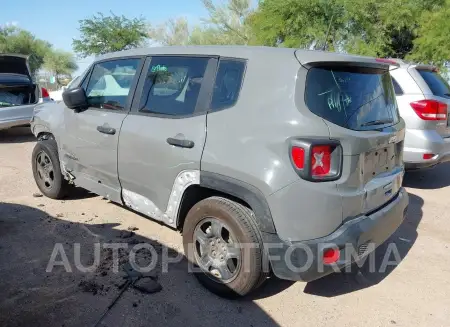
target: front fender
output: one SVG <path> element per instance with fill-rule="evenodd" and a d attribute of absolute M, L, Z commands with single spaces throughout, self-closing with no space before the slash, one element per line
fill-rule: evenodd
<path fill-rule="evenodd" d="M 52 134 L 57 140 L 59 135 L 64 128 L 64 108 L 60 104 L 55 102 L 49 103 L 44 103 L 40 105 L 36 106 L 31 121 L 31 130 L 33 134 L 37 137 L 43 133 L 48 134 Z"/>

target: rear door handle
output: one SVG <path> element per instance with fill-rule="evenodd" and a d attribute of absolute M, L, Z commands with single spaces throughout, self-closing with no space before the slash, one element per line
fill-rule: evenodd
<path fill-rule="evenodd" d="M 193 141 L 182 138 L 177 135 L 175 138 L 167 138 L 167 143 L 174 146 L 185 148 L 193 148 L 195 144 Z"/>
<path fill-rule="evenodd" d="M 97 126 L 97 131 L 98 131 L 105 134 L 114 135 L 116 133 L 116 129 L 110 127 L 102 126 Z"/>

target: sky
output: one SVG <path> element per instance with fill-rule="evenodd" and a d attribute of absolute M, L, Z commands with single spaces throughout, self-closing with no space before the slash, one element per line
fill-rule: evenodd
<path fill-rule="evenodd" d="M 53 44 L 54 48 L 68 51 L 72 51 L 72 39 L 79 37 L 79 20 L 89 17 L 99 12 L 106 14 L 112 11 L 115 15 L 122 15 L 131 18 L 143 16 L 151 25 L 158 25 L 170 18 L 181 17 L 186 17 L 191 23 L 198 23 L 202 17 L 206 17 L 207 13 L 200 0 L 92 0 L 1 0 L 0 25 L 11 24 L 30 31 L 37 37 L 48 41 Z M 77 59 L 79 68 L 77 73 L 84 71 L 91 62 L 93 58 Z"/>

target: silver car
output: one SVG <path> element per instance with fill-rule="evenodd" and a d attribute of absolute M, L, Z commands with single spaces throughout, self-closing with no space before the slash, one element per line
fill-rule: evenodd
<path fill-rule="evenodd" d="M 271 271 L 279 278 L 297 281 L 312 281 L 361 260 L 389 238 L 404 220 L 409 198 L 402 184 L 404 170 L 402 156 L 405 124 L 399 115 L 388 64 L 379 59 L 283 48 L 213 46 L 135 49 L 105 55 L 97 59 L 75 86 L 63 93 L 63 101 L 38 106 L 33 117 L 32 130 L 39 140 L 33 151 L 31 163 L 36 184 L 46 197 L 62 199 L 73 184 L 86 189 L 182 231 L 185 255 L 199 268 L 195 273 L 200 282 L 212 291 L 223 296 L 244 295 L 261 285 Z"/>
<path fill-rule="evenodd" d="M 450 104 L 450 87 L 434 66 L 413 64 L 398 60 L 394 60 L 400 67 L 391 71 L 395 91 L 400 114 L 405 121 L 406 127 L 404 154 L 405 168 L 409 170 L 432 167 L 443 162 L 450 161 L 450 121 L 448 108 Z"/>
<path fill-rule="evenodd" d="M 29 125 L 32 117 L 35 106 L 39 103 L 51 101 L 47 90 L 34 83 L 31 74 L 28 63 L 28 56 L 14 54 L 10 55 L 2 54 L 0 56 L 0 130 L 20 126 Z"/>

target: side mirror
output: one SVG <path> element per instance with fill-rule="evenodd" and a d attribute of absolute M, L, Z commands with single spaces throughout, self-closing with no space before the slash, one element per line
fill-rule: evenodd
<path fill-rule="evenodd" d="M 86 95 L 84 89 L 80 87 L 78 87 L 71 89 L 67 90 L 62 93 L 62 97 L 65 104 L 68 108 L 76 110 L 79 109 L 87 108 L 88 106 L 88 100 Z"/>

